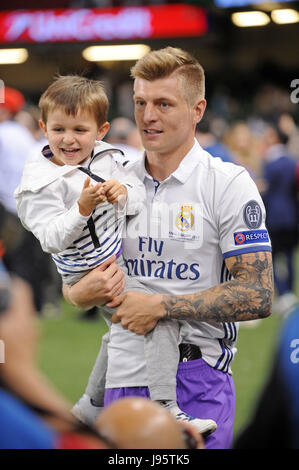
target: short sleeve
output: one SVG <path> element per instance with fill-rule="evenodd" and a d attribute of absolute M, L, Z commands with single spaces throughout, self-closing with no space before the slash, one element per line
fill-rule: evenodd
<path fill-rule="evenodd" d="M 265 224 L 266 214 L 263 202 L 256 185 L 245 169 L 233 177 L 223 191 L 219 200 L 218 218 L 220 241 L 220 246 L 224 259 L 238 254 L 261 251 L 271 251 L 271 241 Z"/>

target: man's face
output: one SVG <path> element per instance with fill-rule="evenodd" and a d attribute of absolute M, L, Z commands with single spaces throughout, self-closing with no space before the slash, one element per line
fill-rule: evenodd
<path fill-rule="evenodd" d="M 54 155 L 52 161 L 59 165 L 76 165 L 81 163 L 91 155 L 96 140 L 101 140 L 109 128 L 109 124 L 105 123 L 101 128 L 99 128 L 94 116 L 90 113 L 86 111 L 79 111 L 75 116 L 66 114 L 64 110 L 58 107 L 49 113 L 47 123 L 39 122 L 49 142 L 50 149 Z"/>
<path fill-rule="evenodd" d="M 135 117 L 136 123 L 140 133 L 143 145 L 148 154 L 153 153 L 164 155 L 178 155 L 183 157 L 190 149 L 193 145 L 196 124 L 201 118 L 205 108 L 205 100 L 201 100 L 193 106 L 188 104 L 183 95 L 181 89 L 182 85 L 177 76 L 172 75 L 168 77 L 151 81 L 140 78 L 135 78 L 134 89 Z"/>

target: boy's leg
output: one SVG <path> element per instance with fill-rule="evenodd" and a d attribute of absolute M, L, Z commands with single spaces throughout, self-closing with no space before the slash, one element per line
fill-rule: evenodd
<path fill-rule="evenodd" d="M 180 326 L 178 321 L 163 320 L 158 322 L 154 329 L 145 336 L 145 352 L 148 380 L 148 384 L 151 399 L 157 402 L 164 407 L 178 420 L 188 421 L 202 434 L 207 435 L 215 431 L 217 427 L 216 423 L 211 419 L 201 419 L 201 416 L 194 417 L 186 413 L 186 409 L 178 407 L 176 390 L 177 382 L 176 378 L 177 374 L 180 356 L 179 349 Z"/>
<path fill-rule="evenodd" d="M 109 333 L 106 333 L 102 338 L 101 346 L 97 358 L 90 376 L 88 382 L 85 392 L 78 402 L 74 406 L 72 409 L 72 413 L 81 421 L 91 426 L 104 407 L 104 400 L 107 364 L 107 347 L 109 340 Z"/>
<path fill-rule="evenodd" d="M 165 321 L 159 321 L 154 329 L 145 336 L 145 353 L 148 375 L 148 383 L 151 399 L 155 401 L 171 400 L 176 402 L 176 377 L 179 360 L 179 322 L 167 320 Z"/>
<path fill-rule="evenodd" d="M 82 421 L 88 424 L 92 424 L 103 408 L 104 400 L 106 376 L 108 360 L 108 350 L 109 334 L 103 335 L 101 347 L 92 370 L 85 392 L 72 409 L 73 414 Z M 148 293 L 152 293 L 144 288 L 138 281 L 126 275 L 126 287 L 124 292 L 131 290 Z M 98 307 L 105 320 L 109 326 L 111 323 L 111 317 L 116 310 L 107 307 L 104 305 Z M 124 263 L 121 256 L 118 264 L 124 269 Z"/>
<path fill-rule="evenodd" d="M 107 364 L 108 358 L 107 347 L 109 340 L 109 333 L 106 333 L 102 338 L 101 346 L 94 366 L 90 376 L 88 382 L 85 392 L 88 396 L 90 396 L 94 404 L 98 406 L 104 406 L 105 383 L 106 381 Z"/>

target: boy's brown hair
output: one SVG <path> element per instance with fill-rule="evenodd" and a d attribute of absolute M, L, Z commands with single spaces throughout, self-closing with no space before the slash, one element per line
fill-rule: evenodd
<path fill-rule="evenodd" d="M 75 116 L 79 110 L 89 111 L 94 116 L 99 128 L 107 121 L 109 105 L 108 99 L 103 86 L 102 82 L 90 79 L 77 75 L 72 75 L 60 76 L 59 74 L 41 96 L 39 102 L 39 107 L 41 111 L 41 118 L 44 123 L 47 123 L 48 114 L 57 107 L 63 108 L 66 114 Z"/>
<path fill-rule="evenodd" d="M 199 99 L 205 98 L 205 77 L 203 68 L 195 58 L 187 52 L 179 48 L 167 47 L 163 49 L 151 51 L 139 60 L 131 69 L 131 75 L 133 79 L 140 78 L 150 81 L 168 77 L 173 74 L 177 75 L 181 81 L 182 92 L 187 102 L 192 105 Z"/>

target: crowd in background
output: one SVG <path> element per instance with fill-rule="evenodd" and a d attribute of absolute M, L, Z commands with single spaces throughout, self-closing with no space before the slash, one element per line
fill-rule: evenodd
<path fill-rule="evenodd" d="M 273 311 L 286 316 L 297 303 L 296 288 L 296 252 L 298 244 L 298 197 L 297 193 L 299 186 L 299 129 L 296 106 L 291 102 L 289 91 L 283 91 L 275 86 L 267 85 L 259 90 L 251 104 L 251 109 L 245 117 L 242 103 L 238 103 L 229 96 L 218 92 L 209 97 L 208 110 L 203 120 L 197 127 L 196 137 L 201 145 L 215 157 L 246 167 L 259 188 L 267 210 L 267 226 L 272 242 L 276 294 Z M 60 278 L 57 273 L 49 255 L 42 252 L 39 244 L 33 235 L 22 227 L 17 216 L 13 196 L 13 192 L 20 180 L 25 161 L 36 157 L 46 143 L 38 124 L 39 114 L 37 106 L 24 98 L 19 91 L 7 87 L 5 102 L 0 104 L 0 177 L 1 233 L 2 240 L 0 248 L 4 263 L 8 271 L 15 274 L 32 288 L 34 309 L 37 315 L 59 314 L 61 294 Z M 143 151 L 136 127 L 130 116 L 112 116 L 111 127 L 106 140 L 115 146 L 122 149 L 129 160 L 141 159 Z M 53 435 L 46 430 L 44 437 L 47 445 L 51 448 Z M 96 448 L 105 448 L 107 443 L 95 442 L 96 436 L 89 435 Z M 98 313 L 94 310 L 83 318 L 94 317 Z"/>

